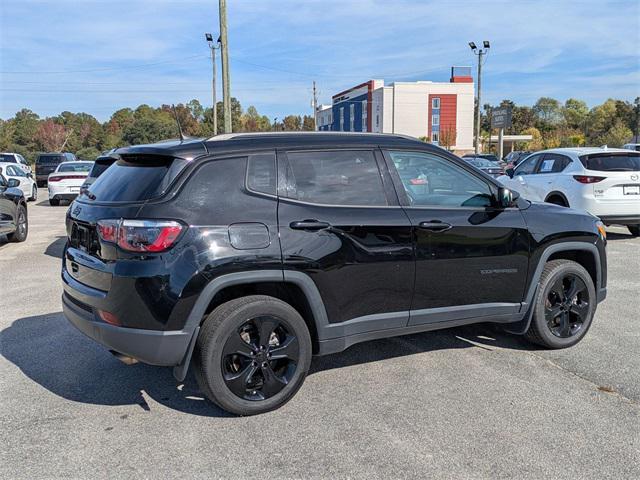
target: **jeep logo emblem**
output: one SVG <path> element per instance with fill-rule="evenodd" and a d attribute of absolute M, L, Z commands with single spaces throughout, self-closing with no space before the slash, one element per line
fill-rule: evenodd
<path fill-rule="evenodd" d="M 630 180 L 636 181 L 640 178 L 639 175 L 635 174 L 632 174 L 630 178 L 632 179 Z"/>
<path fill-rule="evenodd" d="M 76 205 L 76 206 L 73 211 L 72 210 L 73 215 L 78 215 L 81 211 L 81 207 L 78 205 Z"/>

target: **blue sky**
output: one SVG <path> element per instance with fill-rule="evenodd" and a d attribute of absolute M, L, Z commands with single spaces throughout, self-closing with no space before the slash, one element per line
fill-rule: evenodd
<path fill-rule="evenodd" d="M 490 40 L 492 46 L 483 73 L 483 101 L 495 103 L 507 97 L 521 104 L 532 104 L 540 95 L 564 99 L 575 96 L 594 106 L 610 97 L 632 100 L 640 94 L 640 1 L 498 1 L 444 0 L 436 1 L 228 0 L 229 40 L 233 97 L 238 97 L 244 107 L 255 105 L 260 113 L 280 117 L 289 113 L 311 113 L 311 82 L 316 79 L 321 103 L 328 103 L 332 94 L 372 78 L 382 78 L 386 82 L 416 80 L 448 81 L 450 65 L 472 65 L 475 60 L 466 43 Z M 115 0 L 2 0 L 0 7 L 0 119 L 9 117 L 25 106 L 46 117 L 66 110 L 91 113 L 103 122 L 117 108 L 184 102 L 197 97 L 206 107 L 210 105 L 211 64 L 203 32 L 218 32 L 217 0 Z"/>

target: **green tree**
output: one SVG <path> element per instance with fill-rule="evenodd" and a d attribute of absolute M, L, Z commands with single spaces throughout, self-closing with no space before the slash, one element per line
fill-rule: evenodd
<path fill-rule="evenodd" d="M 284 131 L 300 131 L 302 128 L 302 118 L 298 115 L 288 115 L 283 119 Z"/>
<path fill-rule="evenodd" d="M 621 147 L 632 137 L 632 132 L 624 122 L 622 119 L 618 118 L 610 128 L 604 133 L 598 136 L 595 140 L 597 145 L 606 145 L 609 147 Z"/>
<path fill-rule="evenodd" d="M 315 124 L 313 116 L 309 115 L 304 115 L 302 121 L 302 130 L 305 131 L 314 131 L 315 129 Z"/>
<path fill-rule="evenodd" d="M 588 119 L 589 109 L 587 105 L 584 101 L 571 98 L 566 101 L 562 110 L 563 117 L 565 122 L 569 128 L 576 129 L 583 131 L 585 130 L 587 119 Z"/>
<path fill-rule="evenodd" d="M 536 127 L 540 130 L 550 130 L 562 120 L 562 111 L 560 102 L 558 100 L 548 97 L 542 97 L 533 105 L 532 110 L 537 118 L 537 123 Z"/>

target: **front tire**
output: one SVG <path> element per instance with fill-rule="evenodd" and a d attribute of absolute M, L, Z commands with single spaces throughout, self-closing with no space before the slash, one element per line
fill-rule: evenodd
<path fill-rule="evenodd" d="M 23 242 L 27 239 L 28 233 L 28 223 L 27 210 L 23 205 L 19 205 L 17 215 L 17 226 L 16 231 L 12 233 L 7 235 L 9 242 L 14 242 L 16 243 Z"/>
<path fill-rule="evenodd" d="M 596 294 L 592 279 L 588 272 L 578 263 L 568 260 L 553 260 L 546 264 L 540 279 L 539 287 L 536 293 L 533 316 L 528 330 L 525 334 L 526 338 L 532 342 L 547 348 L 554 349 L 566 348 L 577 344 L 586 334 L 591 325 L 596 309 Z"/>
<path fill-rule="evenodd" d="M 29 201 L 37 201 L 38 191 L 36 184 L 35 183 L 32 187 L 32 193 L 30 199 L 29 197 Z"/>
<path fill-rule="evenodd" d="M 291 399 L 302 385 L 311 363 L 312 347 L 309 331 L 304 320 L 293 307 L 274 297 L 255 295 L 235 299 L 218 306 L 206 319 L 199 333 L 194 354 L 194 363 L 196 378 L 201 389 L 208 399 L 229 412 L 240 415 L 254 415 L 277 409 Z"/>
<path fill-rule="evenodd" d="M 629 231 L 633 237 L 639 237 L 640 235 L 640 225 L 628 225 L 627 227 Z"/>

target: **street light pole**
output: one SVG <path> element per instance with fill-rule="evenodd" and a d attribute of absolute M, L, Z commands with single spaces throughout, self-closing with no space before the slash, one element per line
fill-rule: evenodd
<path fill-rule="evenodd" d="M 213 110 L 212 108 L 213 116 L 213 135 L 217 135 L 217 110 L 216 87 L 217 72 L 216 57 L 215 49 L 221 48 L 215 46 L 212 35 L 206 32 L 205 37 L 208 43 L 211 53 L 213 75 L 212 80 L 212 98 Z M 220 41 L 218 38 L 217 44 L 219 45 Z"/>
<path fill-rule="evenodd" d="M 480 140 L 481 118 L 481 72 L 484 55 L 487 55 L 490 48 L 490 42 L 485 40 L 483 43 L 483 48 L 478 49 L 474 42 L 469 42 L 469 45 L 473 53 L 478 56 L 477 79 L 477 89 L 475 113 L 476 117 L 475 134 L 475 154 L 479 153 Z"/>
<path fill-rule="evenodd" d="M 226 0 L 219 0 L 220 41 L 221 45 L 222 73 L 223 89 L 224 133 L 232 133 L 232 128 L 231 106 L 230 89 L 230 78 L 228 52 L 227 17 Z"/>

